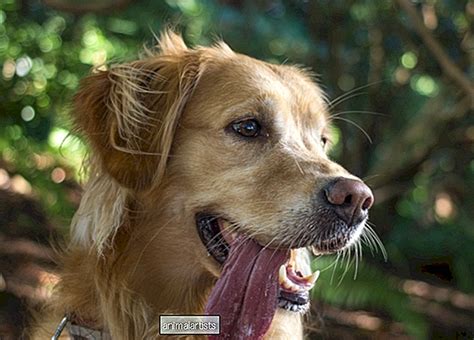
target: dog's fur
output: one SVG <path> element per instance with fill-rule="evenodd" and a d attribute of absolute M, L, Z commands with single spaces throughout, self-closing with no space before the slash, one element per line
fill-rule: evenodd
<path fill-rule="evenodd" d="M 53 303 L 57 320 L 65 313 L 72 312 L 93 327 L 108 330 L 114 339 L 141 339 L 158 337 L 158 316 L 165 313 L 202 314 L 207 297 L 220 273 L 220 265 L 208 254 L 196 231 L 195 213 L 202 211 L 214 211 L 238 224 L 239 230 L 251 236 L 260 243 L 289 248 L 306 245 L 303 240 L 309 232 L 315 233 L 313 197 L 332 178 L 340 176 L 355 178 L 326 156 L 321 137 L 327 128 L 327 105 L 323 95 L 307 72 L 293 66 L 268 64 L 234 52 L 223 42 L 210 47 L 188 48 L 178 34 L 164 32 L 155 51 L 148 51 L 140 60 L 112 67 L 91 75 L 83 81 L 75 100 L 74 118 L 77 127 L 91 145 L 90 176 L 80 207 L 73 220 L 71 245 L 63 255 L 61 281 L 55 290 Z M 301 315 L 278 309 L 267 337 L 285 339 L 302 338 Z M 266 135 L 246 141 L 228 129 L 230 122 L 243 117 L 259 117 Z"/>

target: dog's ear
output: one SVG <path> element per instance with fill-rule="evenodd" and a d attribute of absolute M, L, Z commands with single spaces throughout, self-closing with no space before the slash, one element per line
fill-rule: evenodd
<path fill-rule="evenodd" d="M 84 79 L 74 101 L 76 125 L 89 140 L 94 152 L 98 154 L 105 170 L 123 186 L 136 190 L 146 189 L 153 181 L 157 183 L 164 174 L 173 139 L 180 116 L 186 103 L 197 83 L 200 75 L 200 63 L 197 51 L 188 49 L 179 35 L 167 32 L 161 36 L 158 53 L 150 53 L 142 60 L 112 67 L 106 71 L 101 71 Z"/>

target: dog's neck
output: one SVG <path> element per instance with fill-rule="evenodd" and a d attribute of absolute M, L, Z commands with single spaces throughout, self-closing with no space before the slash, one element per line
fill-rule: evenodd
<path fill-rule="evenodd" d="M 120 308 L 125 311 L 138 310 L 137 314 L 146 314 L 147 322 L 152 322 L 160 314 L 172 313 L 185 314 L 203 314 L 205 302 L 216 278 L 198 262 L 195 253 L 198 246 L 195 242 L 186 245 L 184 235 L 179 235 L 186 229 L 180 228 L 180 224 L 185 223 L 183 217 L 174 218 L 164 211 L 156 213 L 156 209 L 151 215 L 142 215 L 132 220 L 124 221 L 124 225 L 119 228 L 113 240 L 112 246 L 100 255 L 84 247 L 72 247 L 63 259 L 62 279 L 56 294 L 57 300 L 62 302 L 62 313 L 75 313 L 84 319 L 96 320 L 96 328 L 108 328 L 127 326 L 126 314 L 110 310 Z"/>

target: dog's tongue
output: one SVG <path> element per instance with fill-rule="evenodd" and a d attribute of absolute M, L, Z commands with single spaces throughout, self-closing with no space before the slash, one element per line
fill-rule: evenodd
<path fill-rule="evenodd" d="M 222 274 L 211 293 L 206 306 L 206 315 L 220 315 L 221 332 L 219 336 L 209 336 L 210 340 L 225 339 L 261 339 L 268 330 L 277 307 L 278 281 L 278 271 L 281 265 L 285 263 L 288 257 L 288 251 L 262 248 L 256 241 L 240 235 L 232 244 L 229 256 L 225 263 Z"/>

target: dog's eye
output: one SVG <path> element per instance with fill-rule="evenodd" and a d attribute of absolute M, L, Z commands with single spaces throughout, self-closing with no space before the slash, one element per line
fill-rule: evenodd
<path fill-rule="evenodd" d="M 261 126 L 259 122 L 257 120 L 253 119 L 245 119 L 247 120 L 242 120 L 237 122 L 233 122 L 231 125 L 233 131 L 245 137 L 256 137 L 260 135 L 261 130 Z"/>
<path fill-rule="evenodd" d="M 323 136 L 321 138 L 321 144 L 323 148 L 327 145 L 328 141 L 329 141 L 327 137 Z"/>

